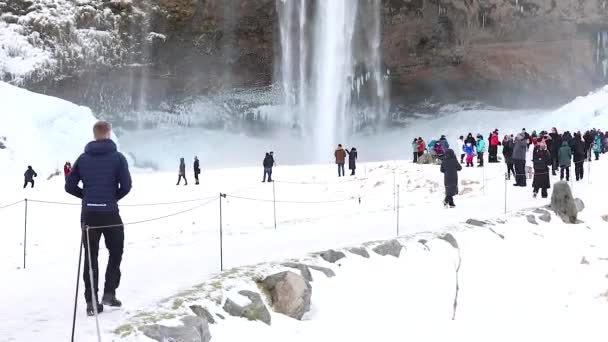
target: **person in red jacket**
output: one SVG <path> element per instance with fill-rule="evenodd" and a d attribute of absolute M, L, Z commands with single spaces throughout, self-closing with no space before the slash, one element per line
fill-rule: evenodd
<path fill-rule="evenodd" d="M 498 147 L 501 143 L 499 138 L 498 131 L 497 129 L 490 135 L 489 142 L 489 146 L 488 150 L 489 154 L 489 163 L 498 163 Z"/>
<path fill-rule="evenodd" d="M 64 176 L 67 177 L 71 171 L 72 169 L 71 163 L 69 161 L 64 164 Z"/>
<path fill-rule="evenodd" d="M 419 137 L 417 142 L 418 144 L 418 155 L 419 157 L 423 155 L 425 150 L 426 150 L 426 144 L 424 140 L 420 137 Z"/>

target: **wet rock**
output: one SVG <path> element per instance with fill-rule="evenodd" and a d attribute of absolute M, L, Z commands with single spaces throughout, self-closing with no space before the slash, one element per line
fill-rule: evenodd
<path fill-rule="evenodd" d="M 196 316 L 199 317 L 206 319 L 208 323 L 213 324 L 217 323 L 216 322 L 212 315 L 211 315 L 207 309 L 199 305 L 192 305 L 189 307 Z"/>
<path fill-rule="evenodd" d="M 169 341 L 174 342 L 208 342 L 211 340 L 211 336 L 207 320 L 201 317 L 188 316 L 181 319 L 183 326 L 172 326 L 170 327 L 157 324 L 149 325 L 141 327 L 140 330 L 146 337 L 159 342 L 165 342 Z"/>
<path fill-rule="evenodd" d="M 244 307 L 237 304 L 229 298 L 227 299 L 223 309 L 232 316 L 245 318 L 252 321 L 260 321 L 270 325 L 271 323 L 271 316 L 262 299 L 258 293 L 243 290 L 238 292 L 239 294 L 248 298 L 252 302 Z"/>
<path fill-rule="evenodd" d="M 529 223 L 536 225 L 538 225 L 537 220 L 536 222 L 536 217 L 534 215 L 530 214 L 531 215 L 527 215 L 526 218 Z"/>
<path fill-rule="evenodd" d="M 449 233 L 443 235 L 438 237 L 438 238 L 447 242 L 454 248 L 457 249 L 459 249 L 458 243 L 453 235 Z"/>
<path fill-rule="evenodd" d="M 382 256 L 385 256 L 390 255 L 395 257 L 399 257 L 400 256 L 401 250 L 403 247 L 397 240 L 392 240 L 385 242 L 373 248 L 373 251 L 378 254 Z"/>
<path fill-rule="evenodd" d="M 308 266 L 300 263 L 289 262 L 281 264 L 283 265 L 283 266 L 300 270 L 302 276 L 308 281 L 313 281 L 313 278 Z"/>
<path fill-rule="evenodd" d="M 301 320 L 305 313 L 309 311 L 311 302 L 312 288 L 309 282 L 304 277 L 292 272 L 288 271 L 269 276 L 263 280 L 261 285 L 267 290 L 270 296 L 272 307 L 275 312 L 281 313 L 295 319 Z"/>
<path fill-rule="evenodd" d="M 486 222 L 474 219 L 468 219 L 466 222 L 466 224 L 473 225 L 473 226 L 482 227 L 486 225 L 487 224 Z"/>
<path fill-rule="evenodd" d="M 367 250 L 365 248 L 361 247 L 356 247 L 348 250 L 349 252 L 360 256 L 365 258 L 369 258 L 369 254 Z"/>
<path fill-rule="evenodd" d="M 333 250 L 329 250 L 319 254 L 324 260 L 330 263 L 334 263 L 341 259 L 346 257 L 346 255 L 342 252 Z"/>
<path fill-rule="evenodd" d="M 554 184 L 553 192 L 551 199 L 551 209 L 566 223 L 576 223 L 577 219 L 578 211 L 576 203 L 572 195 L 571 189 L 568 183 L 563 181 L 561 181 Z"/>

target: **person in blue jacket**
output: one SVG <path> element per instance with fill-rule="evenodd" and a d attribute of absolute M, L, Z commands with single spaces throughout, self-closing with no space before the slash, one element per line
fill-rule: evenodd
<path fill-rule="evenodd" d="M 476 150 L 478 158 L 478 167 L 483 167 L 484 165 L 484 155 L 486 148 L 486 143 L 483 139 L 483 135 L 479 134 L 477 136 L 477 150 Z"/>
<path fill-rule="evenodd" d="M 466 155 L 466 167 L 474 167 L 473 161 L 475 154 L 475 146 L 470 142 L 468 142 L 464 145 L 463 150 Z"/>
<path fill-rule="evenodd" d="M 116 290 L 120 283 L 121 274 L 120 269 L 124 244 L 124 232 L 118 206 L 118 201 L 125 197 L 131 190 L 132 182 L 127 161 L 123 155 L 117 151 L 117 146 L 111 139 L 111 125 L 104 121 L 99 121 L 94 126 L 93 130 L 95 140 L 87 144 L 84 152 L 76 161 L 70 173 L 66 179 L 65 190 L 72 195 L 82 199 L 81 220 L 82 227 L 109 227 L 96 229 L 92 228 L 88 230 L 90 238 L 87 242 L 87 234 L 83 233 L 83 243 L 85 251 L 85 259 L 83 276 L 85 287 L 86 313 L 90 316 L 94 315 L 95 305 L 98 312 L 103 311 L 103 304 L 120 308 L 122 303 L 116 298 Z M 100 238 L 103 234 L 109 257 L 105 275 L 105 287 L 101 305 L 98 300 L 98 255 Z M 93 272 L 93 284 L 91 284 L 89 270 L 89 261 Z M 87 257 L 90 251 L 91 259 Z M 83 185 L 79 186 L 81 180 Z"/>
<path fill-rule="evenodd" d="M 602 152 L 602 138 L 600 134 L 598 133 L 596 133 L 594 140 L 594 145 L 593 150 L 595 155 L 595 159 L 596 161 L 599 160 L 599 157 Z"/>

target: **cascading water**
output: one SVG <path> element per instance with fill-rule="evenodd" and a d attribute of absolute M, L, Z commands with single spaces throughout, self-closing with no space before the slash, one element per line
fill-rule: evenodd
<path fill-rule="evenodd" d="M 353 144 L 347 140 L 350 134 L 360 129 L 365 123 L 376 122 L 385 117 L 388 110 L 385 74 L 382 70 L 382 59 L 380 47 L 380 0 L 277 0 L 281 43 L 281 83 L 286 111 L 282 121 L 300 130 L 311 142 L 314 147 L 312 151 L 314 161 L 325 161 L 332 157 L 332 148 L 338 143 Z"/>
<path fill-rule="evenodd" d="M 599 70 L 602 78 L 604 80 L 608 79 L 608 31 L 597 31 L 596 55 L 596 64 Z"/>

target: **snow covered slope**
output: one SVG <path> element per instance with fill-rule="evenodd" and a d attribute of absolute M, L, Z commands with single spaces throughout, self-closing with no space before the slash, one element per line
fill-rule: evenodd
<path fill-rule="evenodd" d="M 46 177 L 57 168 L 61 168 L 67 159 L 73 161 L 82 151 L 85 143 L 92 139 L 92 128 L 96 120 L 90 109 L 56 98 L 34 93 L 0 81 L 0 96 L 2 102 L 0 106 L 0 137 L 6 137 L 2 141 L 6 148 L 0 150 L 0 162 L 3 181 L 12 182 L 17 181 L 8 179 L 23 173 L 29 164 L 39 173 L 39 179 Z"/>

